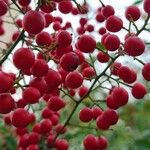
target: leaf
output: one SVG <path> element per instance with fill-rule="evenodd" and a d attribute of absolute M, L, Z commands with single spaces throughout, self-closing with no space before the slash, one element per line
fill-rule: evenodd
<path fill-rule="evenodd" d="M 143 0 L 138 0 L 136 1 L 135 1 L 133 5 L 137 5 L 143 2 L 141 1 Z"/>
<path fill-rule="evenodd" d="M 104 45 L 102 43 L 98 42 L 96 46 L 98 50 L 103 51 L 107 50 L 106 49 Z"/>
<path fill-rule="evenodd" d="M 14 137 L 8 135 L 7 137 L 6 135 L 7 148 L 7 150 L 13 150 L 17 149 L 17 146 L 16 141 Z"/>

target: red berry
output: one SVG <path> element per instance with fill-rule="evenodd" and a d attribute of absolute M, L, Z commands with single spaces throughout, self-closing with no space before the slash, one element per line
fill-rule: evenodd
<path fill-rule="evenodd" d="M 41 77 L 47 74 L 47 73 L 49 69 L 49 67 L 46 61 L 41 59 L 37 59 L 34 63 L 31 69 L 32 74 L 36 77 Z"/>
<path fill-rule="evenodd" d="M 135 83 L 132 88 L 132 92 L 131 90 L 133 96 L 137 99 L 141 99 L 144 98 L 144 97 L 147 93 L 147 89 L 144 84 L 140 83 Z"/>
<path fill-rule="evenodd" d="M 59 2 L 58 4 L 58 8 L 61 13 L 66 14 L 70 13 L 72 10 L 73 6 L 71 1 L 64 0 L 64 1 Z"/>
<path fill-rule="evenodd" d="M 144 5 L 143 3 L 144 11 L 149 14 L 150 14 L 150 1 L 148 0 L 144 0 Z"/>
<path fill-rule="evenodd" d="M 105 46 L 107 50 L 112 51 L 114 51 L 118 49 L 120 45 L 120 40 L 117 35 L 112 34 L 110 35 L 109 35 L 105 38 L 104 43 Z"/>
<path fill-rule="evenodd" d="M 35 60 L 35 58 L 34 54 L 31 49 L 27 48 L 19 48 L 18 51 L 17 49 L 13 55 L 13 62 L 15 66 L 19 69 L 23 70 L 28 69 L 32 66 Z"/>
<path fill-rule="evenodd" d="M 82 109 L 81 110 L 79 114 L 79 117 L 81 121 L 86 122 L 88 122 L 92 120 L 93 118 L 93 113 L 91 109 L 87 107 L 86 107 Z"/>
<path fill-rule="evenodd" d="M 79 72 L 73 71 L 75 72 L 71 72 L 66 76 L 65 83 L 68 88 L 72 88 L 73 89 L 77 88 L 81 86 L 83 82 L 83 77 Z"/>
<path fill-rule="evenodd" d="M 145 64 L 142 70 L 142 74 L 145 80 L 150 81 L 150 63 L 146 63 L 148 64 Z"/>
<path fill-rule="evenodd" d="M 107 106 L 112 109 L 118 109 L 119 107 L 118 103 L 116 103 L 118 102 L 114 100 L 116 99 L 113 99 L 112 95 L 108 95 L 106 99 Z"/>
<path fill-rule="evenodd" d="M 84 35 L 80 36 L 80 37 L 77 42 L 77 46 L 79 50 L 85 53 L 89 53 L 93 52 L 96 47 L 96 43 L 95 39 L 88 35 Z"/>
<path fill-rule="evenodd" d="M 92 110 L 93 114 L 93 118 L 96 120 L 98 116 L 102 115 L 103 111 L 101 108 L 97 107 L 93 107 Z"/>
<path fill-rule="evenodd" d="M 99 150 L 103 150 L 107 148 L 108 144 L 108 140 L 103 136 L 99 136 L 101 137 L 98 137 L 98 144 L 99 142 L 98 146 Z"/>
<path fill-rule="evenodd" d="M 12 98 L 10 94 L 4 93 L 2 94 L 0 94 L 0 113 L 2 114 L 6 114 L 12 111 L 15 107 L 15 102 L 13 98 Z"/>
<path fill-rule="evenodd" d="M 37 34 L 39 33 L 44 29 L 45 25 L 45 19 L 44 17 L 40 12 L 36 11 L 28 11 L 25 15 L 23 19 L 23 26 L 24 30 L 28 32 L 30 34 Z"/>
<path fill-rule="evenodd" d="M 121 66 L 122 66 L 121 63 L 117 62 L 114 62 L 111 67 L 110 70 L 111 68 L 111 72 L 112 74 L 117 76 L 118 74 L 118 72 Z"/>
<path fill-rule="evenodd" d="M 32 0 L 18 0 L 18 2 L 21 6 L 25 7 L 29 5 L 31 1 Z"/>
<path fill-rule="evenodd" d="M 23 92 L 23 99 L 25 99 L 26 100 L 28 104 L 33 104 L 38 102 L 40 97 L 41 97 L 40 91 L 37 89 L 33 87 L 30 87 L 26 88 Z"/>
<path fill-rule="evenodd" d="M 59 139 L 57 140 L 56 141 L 55 146 L 57 149 L 58 150 L 68 150 L 69 144 L 67 140 L 63 139 Z"/>
<path fill-rule="evenodd" d="M 141 13 L 138 7 L 134 5 L 128 7 L 127 8 L 125 12 L 125 17 L 129 20 L 137 21 L 139 19 L 141 15 Z"/>
<path fill-rule="evenodd" d="M 66 31 L 62 30 L 63 31 L 59 31 L 56 37 L 56 41 L 58 45 L 58 46 L 63 48 L 69 46 L 70 45 L 72 41 L 72 37 L 70 33 Z"/>
<path fill-rule="evenodd" d="M 57 111 L 65 107 L 65 103 L 62 99 L 57 96 L 53 96 L 49 99 L 48 104 L 49 109 L 54 110 L 52 111 Z"/>
<path fill-rule="evenodd" d="M 12 118 L 10 119 L 12 119 L 12 123 L 15 127 L 19 128 L 23 128 L 27 127 L 27 126 L 30 122 L 30 117 L 28 116 L 30 116 L 28 111 L 22 108 L 19 108 L 15 110 L 12 114 Z"/>
<path fill-rule="evenodd" d="M 26 150 L 40 150 L 38 145 L 34 144 L 32 144 L 28 146 Z"/>
<path fill-rule="evenodd" d="M 46 133 L 50 132 L 50 131 L 52 128 L 52 124 L 50 120 L 49 119 L 45 119 L 41 121 L 40 126 L 40 130 L 42 134 L 46 134 Z"/>
<path fill-rule="evenodd" d="M 123 22 L 122 21 L 119 17 L 115 16 L 111 16 L 107 18 L 106 23 L 105 25 L 107 30 L 111 32 L 117 32 L 121 30 L 123 26 Z"/>
<path fill-rule="evenodd" d="M 101 11 L 104 17 L 108 18 L 110 16 L 114 15 L 115 12 L 113 7 L 109 5 L 107 5 L 103 7 Z"/>
<path fill-rule="evenodd" d="M 125 52 L 130 56 L 139 56 L 144 53 L 145 48 L 145 44 L 139 37 L 135 36 L 131 36 L 125 40 L 124 47 Z"/>
<path fill-rule="evenodd" d="M 60 65 L 64 70 L 70 72 L 68 71 L 73 71 L 78 67 L 79 63 L 79 58 L 77 54 L 73 52 L 69 52 L 69 53 L 63 55 L 60 60 Z"/>
<path fill-rule="evenodd" d="M 96 74 L 94 69 L 92 68 L 94 67 L 85 67 L 87 68 L 83 69 L 82 74 L 84 78 L 88 79 L 92 79 Z"/>
<path fill-rule="evenodd" d="M 98 143 L 99 145 L 98 140 L 94 135 L 90 134 L 88 135 L 84 138 L 83 143 L 85 150 L 97 150 L 98 148 Z"/>
<path fill-rule="evenodd" d="M 0 0 L 0 16 L 2 16 L 6 14 L 8 9 L 7 4 L 4 2 L 6 1 Z"/>
<path fill-rule="evenodd" d="M 105 18 L 101 12 L 99 12 L 96 16 L 96 18 L 95 18 L 97 22 L 101 22 L 100 23 L 105 21 Z"/>
<path fill-rule="evenodd" d="M 35 132 L 31 132 L 28 137 L 30 145 L 31 144 L 38 144 L 38 143 L 40 139 L 40 135 L 39 134 Z"/>
<path fill-rule="evenodd" d="M 52 42 L 52 38 L 50 34 L 48 32 L 42 31 L 44 32 L 40 32 L 40 33 L 36 35 L 35 39 L 37 44 L 40 46 L 50 46 Z"/>
<path fill-rule="evenodd" d="M 86 87 L 84 86 L 80 88 L 79 91 L 79 96 L 82 97 L 83 97 L 88 93 L 89 89 Z"/>
<path fill-rule="evenodd" d="M 102 52 L 99 52 L 97 55 L 97 60 L 102 63 L 104 63 L 108 62 L 110 58 L 109 57 L 108 55 Z"/>
<path fill-rule="evenodd" d="M 41 10 L 46 13 L 50 13 L 54 11 L 55 9 L 56 11 L 56 3 L 54 1 L 50 1 L 50 3 L 43 3 L 40 7 Z"/>

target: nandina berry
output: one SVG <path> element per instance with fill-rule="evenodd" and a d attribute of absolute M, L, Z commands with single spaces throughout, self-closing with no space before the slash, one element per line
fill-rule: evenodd
<path fill-rule="evenodd" d="M 106 54 L 100 51 L 97 55 L 97 59 L 99 62 L 104 63 L 108 62 L 110 58 L 109 55 Z"/>
<path fill-rule="evenodd" d="M 28 134 L 25 134 L 21 136 L 20 135 L 18 145 L 22 147 L 22 148 L 26 148 L 29 144 Z"/>
<path fill-rule="evenodd" d="M 56 89 L 62 82 L 62 78 L 60 74 L 58 74 L 60 73 L 54 70 L 52 70 L 50 69 L 46 75 L 44 79 L 45 79 L 47 86 L 47 91 L 52 91 Z"/>
<path fill-rule="evenodd" d="M 18 0 L 18 2 L 21 6 L 25 7 L 29 5 L 31 1 L 32 0 Z"/>
<path fill-rule="evenodd" d="M 142 68 L 142 74 L 145 80 L 150 81 L 150 63 L 148 63 L 143 65 L 145 66 Z"/>
<path fill-rule="evenodd" d="M 101 12 L 99 12 L 98 14 L 97 12 L 96 18 L 95 18 L 97 22 L 101 22 L 100 23 L 105 21 L 105 18 Z"/>
<path fill-rule="evenodd" d="M 118 109 L 120 107 L 115 99 L 113 99 L 112 95 L 108 95 L 106 99 L 106 103 L 109 108 L 114 109 Z"/>
<path fill-rule="evenodd" d="M 62 28 L 60 22 L 59 21 L 55 21 L 54 23 L 53 21 L 53 29 L 56 31 L 60 30 Z M 63 46 L 63 41 L 62 44 Z M 65 45 L 67 48 L 66 44 Z M 68 45 L 68 44 L 67 43 L 67 45 Z"/>
<path fill-rule="evenodd" d="M 118 72 L 118 76 L 125 82 L 130 84 L 136 81 L 137 77 L 137 76 L 136 72 L 132 69 L 130 69 L 130 68 L 126 66 L 122 66 L 122 68 L 121 66 Z"/>
<path fill-rule="evenodd" d="M 92 79 L 96 74 L 94 69 L 92 68 L 94 67 L 85 67 L 87 68 L 83 69 L 82 74 L 84 78 L 88 79 Z"/>
<path fill-rule="evenodd" d="M 118 74 L 118 72 L 120 68 L 122 65 L 122 64 L 118 62 L 114 62 L 111 66 L 110 69 L 112 74 L 117 76 Z"/>
<path fill-rule="evenodd" d="M 59 120 L 59 119 L 58 115 L 53 114 L 50 119 L 52 123 L 53 126 L 56 126 L 58 124 Z"/>
<path fill-rule="evenodd" d="M 89 89 L 87 87 L 83 86 L 84 87 L 80 87 L 79 92 L 78 92 L 80 97 L 83 97 L 88 93 Z"/>
<path fill-rule="evenodd" d="M 28 132 L 27 128 L 17 128 L 16 127 L 15 132 L 17 135 L 22 136 L 26 134 L 27 132 L 28 134 Z"/>
<path fill-rule="evenodd" d="M 109 125 L 113 125 L 117 123 L 119 118 L 119 116 L 117 112 L 118 111 L 116 111 L 112 109 L 108 109 L 106 110 L 105 110 L 103 114 L 101 115 L 103 115 L 103 119 L 107 122 L 108 122 Z"/>
<path fill-rule="evenodd" d="M 38 102 L 40 97 L 41 97 L 40 91 L 36 88 L 32 87 L 27 87 L 29 88 L 26 88 L 23 92 L 22 96 L 24 97 L 22 98 L 26 100 L 28 104 L 33 104 Z"/>
<path fill-rule="evenodd" d="M 78 55 L 79 59 L 79 64 L 81 64 L 85 61 L 85 57 L 83 53 L 81 51 L 77 50 L 73 51 Z"/>
<path fill-rule="evenodd" d="M 50 14 L 46 14 L 44 15 L 46 23 L 46 27 L 47 27 L 54 21 L 54 17 Z"/>
<path fill-rule="evenodd" d="M 29 82 L 29 86 L 32 87 L 33 87 L 39 90 L 41 94 L 41 96 L 46 92 L 47 86 L 47 85 L 44 79 L 42 78 L 34 78 Z"/>
<path fill-rule="evenodd" d="M 45 3 L 44 1 L 40 7 L 41 10 L 46 13 L 50 13 L 54 11 L 55 9 L 56 11 L 56 3 L 53 1 L 48 2 L 48 4 L 45 0 Z"/>
<path fill-rule="evenodd" d="M 3 120 L 4 118 L 4 123 L 8 125 L 11 125 L 11 116 L 9 115 L 8 115 L 4 116 Z"/>
<path fill-rule="evenodd" d="M 37 59 L 34 63 L 31 69 L 31 73 L 36 77 L 41 77 L 47 74 L 47 73 L 49 69 L 49 67 L 46 61 L 41 59 Z"/>
<path fill-rule="evenodd" d="M 0 72 L 0 93 L 4 93 L 9 91 L 13 86 L 13 81 L 12 77 L 8 74 L 1 71 Z"/>
<path fill-rule="evenodd" d="M 100 27 L 98 31 L 100 35 L 104 35 L 106 33 L 106 29 L 103 27 L 101 27 L 101 29 Z"/>
<path fill-rule="evenodd" d="M 29 140 L 29 144 L 38 144 L 38 143 L 40 139 L 40 135 L 39 134 L 35 132 L 31 132 L 28 137 Z"/>
<path fill-rule="evenodd" d="M 66 71 L 71 72 L 69 71 L 74 71 L 78 66 L 80 62 L 79 63 L 79 58 L 77 54 L 73 52 L 70 52 L 65 54 L 61 57 L 60 61 L 60 65 L 62 68 L 63 69 Z"/>
<path fill-rule="evenodd" d="M 40 126 L 40 130 L 42 134 L 46 134 L 46 133 L 50 132 L 50 131 L 52 128 L 52 124 L 50 120 L 49 119 L 45 119 L 41 121 Z"/>
<path fill-rule="evenodd" d="M 57 96 L 53 96 L 49 99 L 48 104 L 48 108 L 54 111 L 57 111 L 65 107 L 65 103 L 63 99 L 62 99 Z"/>
<path fill-rule="evenodd" d="M 144 98 L 144 97 L 147 93 L 147 89 L 144 84 L 140 83 L 135 83 L 132 88 L 132 91 L 131 92 L 133 96 L 137 99 L 141 99 Z"/>
<path fill-rule="evenodd" d="M 104 17 L 109 18 L 107 17 L 111 16 L 115 14 L 115 12 L 114 8 L 110 5 L 107 5 L 103 7 L 102 8 L 101 12 Z"/>
<path fill-rule="evenodd" d="M 17 108 L 23 108 L 27 105 L 27 101 L 24 99 L 23 98 L 19 99 L 16 103 L 17 103 Z"/>
<path fill-rule="evenodd" d="M 8 9 L 8 7 L 6 3 L 4 2 L 6 1 L 0 0 L 0 16 L 2 16 L 6 14 Z"/>
<path fill-rule="evenodd" d="M 50 34 L 47 32 L 44 31 L 40 32 L 40 33 L 36 35 L 35 39 L 36 43 L 40 46 L 50 46 L 52 42 L 52 38 Z"/>
<path fill-rule="evenodd" d="M 95 135 L 89 134 L 84 138 L 83 143 L 85 150 L 97 150 L 98 148 L 98 143 L 99 145 L 97 137 L 93 136 Z"/>
<path fill-rule="evenodd" d="M 136 36 L 131 36 L 125 40 L 124 47 L 124 51 L 130 56 L 139 56 L 144 53 L 145 49 L 145 44 L 143 40 Z"/>
<path fill-rule="evenodd" d="M 89 23 L 86 27 L 86 31 L 91 32 L 95 31 L 94 30 L 94 26 L 90 24 Z"/>
<path fill-rule="evenodd" d="M 20 33 L 21 32 L 17 31 L 13 33 L 12 37 L 12 41 L 16 41 L 20 34 Z"/>
<path fill-rule="evenodd" d="M 58 45 L 58 46 L 63 48 L 69 46 L 70 45 L 72 41 L 72 37 L 70 33 L 66 31 L 62 30 L 58 32 L 56 36 L 56 42 Z"/>
<path fill-rule="evenodd" d="M 50 147 L 54 144 L 53 143 L 55 137 L 52 133 L 52 135 L 49 135 L 47 138 L 47 143 L 48 147 Z"/>
<path fill-rule="evenodd" d="M 93 113 L 91 109 L 87 107 L 86 107 L 82 109 L 81 110 L 79 114 L 79 117 L 81 121 L 86 122 L 88 122 L 92 120 L 93 118 Z"/>
<path fill-rule="evenodd" d="M 141 15 L 141 14 L 140 10 L 137 6 L 133 5 L 128 7 L 127 8 L 125 12 L 125 17 L 129 20 L 137 21 L 139 19 Z"/>
<path fill-rule="evenodd" d="M 56 133 L 64 134 L 65 133 L 67 129 L 65 128 L 63 124 L 58 124 L 55 128 Z"/>
<path fill-rule="evenodd" d="M 6 93 L 2 93 L 4 94 L 0 94 L 0 113 L 2 114 L 6 114 L 12 111 L 15 107 L 15 102 L 13 98 L 12 98 L 10 94 Z"/>
<path fill-rule="evenodd" d="M 58 8 L 61 13 L 66 14 L 70 13 L 71 12 L 73 7 L 72 2 L 67 0 L 64 0 L 58 3 Z"/>
<path fill-rule="evenodd" d="M 111 32 L 117 32 L 121 30 L 123 26 L 123 24 L 122 20 L 118 17 L 113 15 L 113 16 L 108 17 L 105 24 L 107 30 Z"/>
<path fill-rule="evenodd" d="M 100 136 L 99 138 L 98 136 L 98 148 L 99 150 L 103 150 L 107 148 L 108 146 L 108 141 L 104 136 Z"/>
<path fill-rule="evenodd" d="M 28 32 L 30 34 L 34 34 L 34 35 L 39 33 L 44 29 L 45 25 L 45 19 L 42 13 L 41 12 L 30 10 L 32 11 L 28 11 L 25 15 L 23 19 L 22 23 L 24 30 Z"/>
<path fill-rule="evenodd" d="M 78 40 L 76 44 L 77 44 L 77 48 L 81 51 L 85 53 L 90 53 L 94 51 L 96 47 L 96 42 L 94 38 L 89 35 L 81 35 Z"/>
<path fill-rule="evenodd" d="M 42 112 L 41 116 L 44 118 L 51 118 L 52 114 L 53 116 L 53 111 L 51 110 L 47 107 L 43 109 Z"/>
<path fill-rule="evenodd" d="M 150 1 L 148 0 L 144 0 L 144 5 L 143 3 L 144 11 L 149 14 L 150 14 Z"/>
<path fill-rule="evenodd" d="M 77 88 L 81 86 L 83 82 L 83 77 L 79 72 L 75 71 L 73 72 L 71 72 L 66 76 L 65 83 L 68 88 L 72 88 L 73 89 Z"/>
<path fill-rule="evenodd" d="M 95 119 L 96 120 L 98 116 L 102 115 L 103 111 L 101 108 L 97 107 L 93 107 L 92 109 L 93 115 L 93 119 Z"/>
<path fill-rule="evenodd" d="M 128 103 L 129 95 L 128 93 L 124 88 L 120 87 L 115 87 L 112 91 L 111 95 L 112 93 L 112 98 L 115 100 L 118 105 L 118 106 L 122 106 L 127 104 Z"/>
<path fill-rule="evenodd" d="M 114 51 L 118 49 L 120 45 L 120 40 L 118 36 L 113 34 L 111 34 L 107 36 L 104 41 L 104 44 L 107 50 L 112 51 Z"/>
<path fill-rule="evenodd" d="M 57 139 L 55 145 L 56 149 L 59 150 L 68 150 L 69 146 L 69 144 L 67 140 L 65 139 Z"/>
<path fill-rule="evenodd" d="M 20 48 L 16 50 L 13 55 L 13 62 L 15 66 L 19 69 L 23 70 L 28 69 L 32 66 L 35 60 L 35 58 L 34 54 L 31 49 L 27 48 Z"/>
<path fill-rule="evenodd" d="M 39 146 L 35 144 L 33 144 L 29 145 L 26 149 L 27 150 L 40 150 Z"/>
<path fill-rule="evenodd" d="M 12 114 L 12 119 L 11 117 L 12 122 L 12 126 L 13 125 L 18 128 L 23 128 L 27 127 L 27 126 L 30 122 L 30 116 L 28 111 L 22 108 L 19 108 L 15 110 Z"/>

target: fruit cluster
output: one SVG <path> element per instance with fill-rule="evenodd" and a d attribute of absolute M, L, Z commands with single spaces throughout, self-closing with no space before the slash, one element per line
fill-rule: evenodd
<path fill-rule="evenodd" d="M 150 62 L 145 62 L 137 57 L 147 53 L 146 47 L 149 43 L 140 37 L 141 32 L 149 32 L 148 26 L 150 15 L 150 0 L 144 0 L 143 5 L 145 16 L 143 26 L 138 27 L 136 21 L 141 19 L 142 12 L 135 4 L 127 7 L 124 15 L 130 26 L 125 27 L 124 20 L 117 16 L 115 8 L 100 1 L 100 7 L 96 10 L 94 18 L 96 25 L 103 25 L 97 30 L 95 24 L 91 25 L 88 15 L 90 12 L 90 6 L 85 0 L 83 4 L 80 4 L 75 0 L 11 0 L 0 0 L 0 37 L 7 33 L 3 27 L 3 23 L 9 23 L 15 25 L 17 30 L 12 35 L 12 40 L 8 45 L 7 41 L 0 41 L 3 44 L 7 47 L 0 61 L 0 112 L 6 125 L 10 126 L 14 132 L 18 143 L 18 150 L 39 150 L 46 149 L 69 150 L 69 141 L 64 138 L 66 136 L 59 136 L 66 133 L 72 117 L 80 104 L 85 105 L 78 113 L 80 121 L 86 123 L 91 122 L 95 122 L 95 130 L 109 130 L 111 126 L 117 124 L 119 117 L 118 109 L 128 103 L 130 96 L 129 91 L 135 99 L 143 99 L 148 92 L 147 88 L 138 78 L 137 70 L 131 66 L 124 65 L 122 61 L 117 61 L 118 58 L 131 58 L 142 66 L 141 74 L 145 80 L 150 81 Z M 102 135 L 92 135 L 90 132 L 83 140 L 83 145 L 85 150 L 103 150 L 107 148 L 108 144 L 108 140 Z M 72 21 L 63 23 L 68 14 L 75 18 L 77 15 L 79 18 L 79 27 L 73 28 Z M 5 71 L 6 62 L 9 58 L 17 69 L 17 73 Z M 61 117 L 64 109 L 71 103 L 73 103 L 73 107 L 66 117 L 65 123 L 61 123 Z M 91 94 L 100 89 L 98 93 L 106 93 L 103 101 L 101 97 L 98 100 Z M 5 19 L 6 14 L 9 14 L 13 22 L 6 22 Z M 19 14 L 17 18 L 12 18 L 11 11 L 15 11 Z M 119 34 L 123 29 L 126 33 L 122 41 Z M 55 10 L 66 16 L 63 17 L 54 15 Z M 87 97 L 91 102 L 87 106 L 84 101 Z M 93 35 L 94 31 L 102 40 L 98 39 Z M 100 102 L 105 103 L 105 107 L 99 106 Z M 15 97 L 17 95 L 18 99 Z"/>

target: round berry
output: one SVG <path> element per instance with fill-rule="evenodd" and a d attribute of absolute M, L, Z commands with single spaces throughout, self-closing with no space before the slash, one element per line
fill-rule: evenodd
<path fill-rule="evenodd" d="M 150 63 L 147 63 L 147 65 L 146 63 L 142 69 L 142 74 L 145 80 L 150 81 Z"/>
<path fill-rule="evenodd" d="M 4 2 L 6 1 L 0 0 L 0 16 L 2 16 L 6 14 L 8 9 L 7 4 Z"/>
<path fill-rule="evenodd" d="M 114 9 L 111 5 L 107 5 L 103 7 L 101 11 L 104 17 L 108 18 L 110 16 L 114 15 L 115 13 Z"/>
<path fill-rule="evenodd" d="M 59 2 L 58 4 L 58 8 L 61 13 L 66 14 L 70 13 L 72 10 L 73 6 L 71 1 L 64 0 L 64 1 Z"/>

